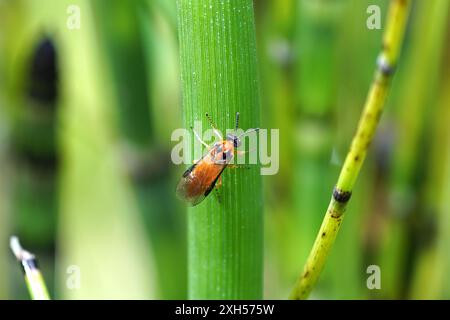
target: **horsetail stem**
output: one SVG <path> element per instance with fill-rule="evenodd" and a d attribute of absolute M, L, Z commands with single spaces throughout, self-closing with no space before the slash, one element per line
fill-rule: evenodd
<path fill-rule="evenodd" d="M 50 298 L 46 287 L 45 282 L 39 269 L 37 264 L 37 260 L 35 256 L 21 247 L 18 237 L 12 236 L 10 239 L 10 247 L 12 251 L 17 259 L 21 264 L 24 274 L 28 290 L 32 299 L 35 300 L 49 300 Z"/>
<path fill-rule="evenodd" d="M 377 127 L 390 86 L 390 81 L 395 70 L 401 47 L 411 4 L 411 0 L 391 0 L 388 16 L 383 38 L 382 50 L 377 59 L 377 69 L 359 122 L 358 127 L 340 174 L 319 232 L 305 265 L 302 273 L 299 277 L 290 295 L 289 299 L 306 299 L 317 281 L 339 230 L 347 204 L 350 199 L 354 185 L 366 156 L 367 150 L 371 143 Z"/>

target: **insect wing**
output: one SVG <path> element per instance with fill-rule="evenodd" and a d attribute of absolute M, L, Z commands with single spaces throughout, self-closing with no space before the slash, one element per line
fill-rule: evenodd
<path fill-rule="evenodd" d="M 214 186 L 218 178 L 226 166 L 222 165 L 218 165 L 204 160 L 200 160 L 186 171 L 178 184 L 176 192 L 178 197 L 189 204 L 190 206 L 194 206 L 200 203 L 210 192 Z"/>

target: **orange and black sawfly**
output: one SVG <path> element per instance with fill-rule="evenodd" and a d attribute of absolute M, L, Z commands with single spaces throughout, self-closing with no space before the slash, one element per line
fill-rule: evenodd
<path fill-rule="evenodd" d="M 215 134 L 220 140 L 211 147 L 203 141 L 197 132 L 191 127 L 197 140 L 203 145 L 209 149 L 202 158 L 196 162 L 184 172 L 177 186 L 176 192 L 178 197 L 187 203 L 191 206 L 195 206 L 205 199 L 215 187 L 221 185 L 221 175 L 225 169 L 232 161 L 237 148 L 241 145 L 241 137 L 251 132 L 258 131 L 258 128 L 250 129 L 240 135 L 232 134 L 228 134 L 224 140 L 209 117 L 207 113 L 206 115 Z M 239 122 L 239 112 L 236 112 L 235 131 L 237 131 Z"/>

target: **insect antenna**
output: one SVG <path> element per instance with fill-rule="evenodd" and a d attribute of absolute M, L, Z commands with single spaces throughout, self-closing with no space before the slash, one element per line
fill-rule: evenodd
<path fill-rule="evenodd" d="M 205 115 L 207 118 L 214 132 L 218 137 L 221 140 L 223 140 L 223 138 L 217 129 L 214 123 L 208 113 L 205 113 Z"/>
<path fill-rule="evenodd" d="M 259 130 L 259 128 L 252 128 L 254 129 L 250 129 L 238 136 L 238 138 L 242 138 L 241 137 L 253 132 L 258 132 Z"/>
<path fill-rule="evenodd" d="M 235 127 L 235 131 L 239 130 L 238 129 L 239 121 L 239 114 L 240 116 L 239 112 L 236 112 Z"/>

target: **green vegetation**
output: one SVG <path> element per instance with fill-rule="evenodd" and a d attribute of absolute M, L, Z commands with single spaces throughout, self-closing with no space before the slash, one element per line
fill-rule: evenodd
<path fill-rule="evenodd" d="M 23 269 L 25 280 L 31 299 L 36 300 L 49 300 L 50 298 L 45 282 L 39 269 L 37 263 L 37 258 L 31 253 L 22 248 L 18 238 L 13 235 L 10 240 L 10 248 L 12 252 L 15 256 L 17 260 L 21 265 Z"/>
<path fill-rule="evenodd" d="M 377 68 L 372 86 L 371 86 L 359 124 L 332 195 L 331 200 L 315 242 L 301 275 L 290 296 L 293 299 L 306 299 L 314 286 L 324 266 L 326 259 L 340 228 L 347 204 L 352 194 L 354 185 L 371 143 L 385 103 L 392 75 L 396 67 L 400 49 L 403 43 L 403 39 L 410 8 L 410 1 L 393 0 L 390 7 L 383 40 L 382 49 L 377 61 Z"/>
<path fill-rule="evenodd" d="M 447 67 L 450 56 L 450 2 L 446 0 L 176 0 L 78 0 L 0 0 L 0 299 L 30 299 L 22 270 L 8 248 L 10 235 L 17 235 L 28 250 L 39 258 L 39 267 L 52 299 L 94 298 L 179 299 L 263 299 L 309 298 L 314 299 L 449 299 L 450 237 L 450 93 L 450 78 Z M 225 168 L 222 185 L 197 206 L 191 208 L 176 198 L 176 185 L 187 165 L 201 154 L 191 154 L 185 165 L 172 162 L 171 156 L 176 142 L 171 139 L 175 129 L 187 129 L 186 156 L 195 144 L 190 127 L 201 124 L 203 137 L 210 126 L 206 111 L 222 132 L 234 128 L 236 111 L 240 113 L 240 128 L 279 129 L 279 172 L 272 176 L 260 176 L 261 165 L 250 165 L 250 169 Z M 367 286 L 368 265 L 380 266 L 381 290 L 370 290 Z M 379 56 L 379 66 L 374 76 L 374 64 Z M 268 151 L 277 149 L 270 140 Z M 335 198 L 329 196 L 335 186 Z M 306 262 L 304 273 L 299 269 Z"/>
<path fill-rule="evenodd" d="M 219 1 L 193 0 L 195 1 L 178 1 L 178 12 L 184 121 L 186 129 L 194 125 L 194 120 L 201 120 L 204 128 L 209 126 L 204 113 L 209 113 L 222 132 L 234 127 L 235 113 L 240 112 L 240 127 L 245 129 L 258 127 L 260 118 L 259 103 L 259 90 L 257 76 L 255 35 L 253 5 L 251 0 Z M 237 169 L 224 171 L 219 200 L 213 194 L 197 207 L 188 210 L 188 287 L 189 299 L 262 299 L 263 210 L 262 203 L 261 180 L 258 167 L 252 166 L 249 170 Z"/>

